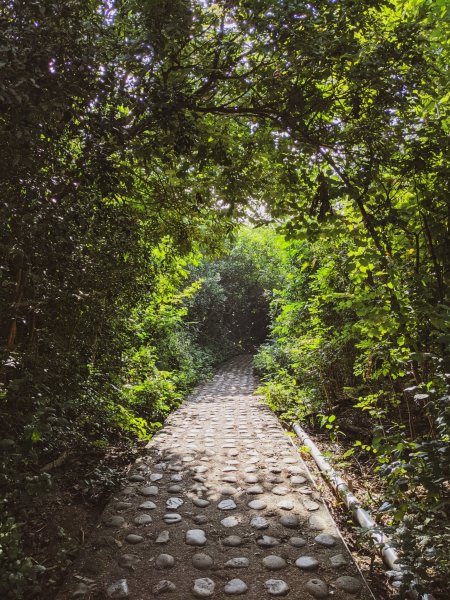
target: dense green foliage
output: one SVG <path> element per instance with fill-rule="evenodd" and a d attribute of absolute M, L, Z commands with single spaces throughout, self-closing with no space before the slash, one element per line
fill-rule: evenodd
<path fill-rule="evenodd" d="M 3 451 L 1 483 L 5 516 L 0 534 L 3 597 L 19 598 L 30 567 L 20 556 L 20 532 L 14 519 L 24 518 L 27 504 L 51 479 L 43 467 L 69 449 L 108 444 L 117 434 L 147 438 L 195 381 L 226 355 L 252 347 L 265 337 L 270 302 L 272 344 L 260 351 L 259 365 L 266 370 L 269 401 L 291 416 L 332 415 L 357 403 L 376 439 L 364 444 L 376 449 L 386 486 L 388 512 L 406 563 L 437 593 L 444 588 L 448 561 L 445 555 L 448 481 L 448 348 L 450 337 L 449 86 L 450 9 L 446 0 L 315 0 L 236 0 L 5 0 L 0 7 L 1 260 L 0 315 L 0 443 Z M 234 244 L 225 240 L 239 223 L 277 222 L 289 241 L 287 249 L 274 233 L 242 234 Z"/>

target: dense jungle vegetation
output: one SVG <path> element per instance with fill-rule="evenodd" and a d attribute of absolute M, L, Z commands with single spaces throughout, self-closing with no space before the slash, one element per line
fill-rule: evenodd
<path fill-rule="evenodd" d="M 310 426 L 353 432 L 355 442 L 346 455 L 370 456 L 383 487 L 383 502 L 373 508 L 395 540 L 409 579 L 416 578 L 416 588 L 444 599 L 449 584 L 450 358 L 450 167 L 450 6 L 446 0 L 125 0 L 4 0 L 0 6 L 0 182 L 1 200 L 0 275 L 0 442 L 1 452 L 0 597 L 10 599 L 41 597 L 47 570 L 28 554 L 23 532 L 36 498 L 46 493 L 71 456 L 104 452 L 111 444 L 148 440 L 187 392 L 217 364 L 236 353 L 258 351 L 255 360 L 263 379 L 262 392 L 285 420 L 300 419 Z"/>

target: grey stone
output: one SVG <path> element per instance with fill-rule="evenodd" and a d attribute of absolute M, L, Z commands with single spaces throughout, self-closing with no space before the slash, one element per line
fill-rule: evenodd
<path fill-rule="evenodd" d="M 181 474 L 177 473 L 176 474 L 172 474 L 170 478 L 172 480 L 170 481 L 178 482 L 182 481 L 183 478 Z"/>
<path fill-rule="evenodd" d="M 250 523 L 250 524 L 252 528 L 260 530 L 262 529 L 266 529 L 270 526 L 269 525 L 268 521 L 263 517 L 258 516 L 253 518 L 252 519 Z"/>
<path fill-rule="evenodd" d="M 144 486 L 146 487 L 139 488 L 138 492 L 142 495 L 145 496 L 154 496 L 158 495 L 159 491 L 157 486 Z"/>
<path fill-rule="evenodd" d="M 312 515 L 309 519 L 309 525 L 310 529 L 315 530 L 324 530 L 326 527 L 326 525 L 321 517 L 317 515 Z"/>
<path fill-rule="evenodd" d="M 319 565 L 319 563 L 317 559 L 313 557 L 309 556 L 301 556 L 295 561 L 295 565 L 300 569 L 309 571 L 317 569 Z"/>
<path fill-rule="evenodd" d="M 290 479 L 291 484 L 295 485 L 299 485 L 304 483 L 308 480 L 305 477 L 297 475 L 293 475 Z"/>
<path fill-rule="evenodd" d="M 232 475 L 226 475 L 222 477 L 221 480 L 227 483 L 237 483 L 238 480 L 236 476 Z"/>
<path fill-rule="evenodd" d="M 151 501 L 146 501 L 140 505 L 139 508 L 143 510 L 153 510 L 157 508 L 156 504 Z"/>
<path fill-rule="evenodd" d="M 144 540 L 145 539 L 141 536 L 136 534 L 128 534 L 125 538 L 125 540 L 127 543 L 135 545 L 136 544 L 142 543 Z"/>
<path fill-rule="evenodd" d="M 232 547 L 236 547 L 242 545 L 242 540 L 239 536 L 233 535 L 227 537 L 222 540 L 223 545 Z"/>
<path fill-rule="evenodd" d="M 311 579 L 306 583 L 305 588 L 313 597 L 319 599 L 326 598 L 329 593 L 327 584 L 323 581 L 319 579 L 313 578 L 315 579 Z"/>
<path fill-rule="evenodd" d="M 168 486 L 167 491 L 170 493 L 178 493 L 182 492 L 183 487 L 177 484 L 172 485 Z"/>
<path fill-rule="evenodd" d="M 209 555 L 202 553 L 196 553 L 192 558 L 192 563 L 194 567 L 200 570 L 205 570 L 210 568 L 213 564 L 213 560 Z"/>
<path fill-rule="evenodd" d="M 253 500 L 248 503 L 248 507 L 254 510 L 262 510 L 266 508 L 267 506 L 266 502 L 265 502 L 261 500 Z"/>
<path fill-rule="evenodd" d="M 116 510 L 120 511 L 129 509 L 133 507 L 133 504 L 128 502 L 120 501 L 114 505 L 114 506 Z"/>
<path fill-rule="evenodd" d="M 282 557 L 274 555 L 269 555 L 263 559 L 263 564 L 267 569 L 272 570 L 279 570 L 285 568 L 287 565 L 286 561 Z"/>
<path fill-rule="evenodd" d="M 206 542 L 206 536 L 204 531 L 200 529 L 195 529 L 186 531 L 186 539 L 185 537 L 186 544 L 196 546 L 203 546 Z"/>
<path fill-rule="evenodd" d="M 160 481 L 163 477 L 164 476 L 160 473 L 152 473 L 149 478 L 151 482 L 155 482 Z"/>
<path fill-rule="evenodd" d="M 208 522 L 208 518 L 206 515 L 200 514 L 199 515 L 195 515 L 193 518 L 193 520 L 196 524 L 203 525 L 207 523 Z"/>
<path fill-rule="evenodd" d="M 330 563 L 332 567 L 338 568 L 347 565 L 347 561 L 343 554 L 338 554 L 331 557 L 330 558 Z"/>
<path fill-rule="evenodd" d="M 252 474 L 245 476 L 244 481 L 247 483 L 251 484 L 255 484 L 259 482 L 259 477 L 256 475 L 250 475 Z"/>
<path fill-rule="evenodd" d="M 289 540 L 289 544 L 295 547 L 301 547 L 305 546 L 307 542 L 304 538 L 300 537 L 291 537 Z"/>
<path fill-rule="evenodd" d="M 289 493 L 289 489 L 286 487 L 281 486 L 277 486 L 272 489 L 272 493 L 273 493 L 276 495 L 284 496 L 288 494 Z"/>
<path fill-rule="evenodd" d="M 177 509 L 184 504 L 184 503 L 183 499 L 176 497 L 170 497 L 166 502 L 166 508 L 170 510 L 175 510 Z"/>
<path fill-rule="evenodd" d="M 116 515 L 114 515 L 109 517 L 104 520 L 104 524 L 106 527 L 113 528 L 118 528 L 122 527 L 125 523 L 125 519 L 123 517 Z"/>
<path fill-rule="evenodd" d="M 107 587 L 107 596 L 114 599 L 127 598 L 129 597 L 129 591 L 128 584 L 126 579 L 119 579 Z"/>
<path fill-rule="evenodd" d="M 236 526 L 239 524 L 239 519 L 235 516 L 226 517 L 226 518 L 220 521 L 223 526 L 228 528 Z"/>
<path fill-rule="evenodd" d="M 283 510 L 291 511 L 294 507 L 294 502 L 290 500 L 285 499 L 283 500 L 282 500 L 277 503 L 277 507 Z"/>
<path fill-rule="evenodd" d="M 326 547 L 333 547 L 336 543 L 337 541 L 335 537 L 329 534 L 325 533 L 320 534 L 314 538 L 314 541 L 319 544 Z"/>
<path fill-rule="evenodd" d="M 250 487 L 246 490 L 247 494 L 252 495 L 256 495 L 264 493 L 264 490 L 262 486 L 260 485 L 255 485 Z"/>
<path fill-rule="evenodd" d="M 265 582 L 264 585 L 269 595 L 278 596 L 286 596 L 290 589 L 288 585 L 285 581 L 281 580 L 270 579 Z"/>
<path fill-rule="evenodd" d="M 230 595 L 241 595 L 247 593 L 248 587 L 246 583 L 240 579 L 236 578 L 231 580 L 225 585 L 224 590 L 225 594 Z"/>
<path fill-rule="evenodd" d="M 315 511 L 319 509 L 320 508 L 320 504 L 307 498 L 303 500 L 303 504 L 305 508 L 309 511 Z"/>
<path fill-rule="evenodd" d="M 156 566 L 160 568 L 172 568 L 175 564 L 175 560 L 173 556 L 169 554 L 164 554 L 164 553 L 157 556 L 156 561 Z"/>
<path fill-rule="evenodd" d="M 237 488 L 231 486 L 222 487 L 220 491 L 222 495 L 234 495 L 238 492 Z"/>
<path fill-rule="evenodd" d="M 264 547 L 273 547 L 279 545 L 280 541 L 277 539 L 273 537 L 264 535 L 260 538 L 257 539 L 256 542 L 259 546 Z"/>
<path fill-rule="evenodd" d="M 151 516 L 146 514 L 143 514 L 136 516 L 133 521 L 135 525 L 141 526 L 143 525 L 147 525 L 152 522 L 152 517 L 149 517 Z"/>
<path fill-rule="evenodd" d="M 283 515 L 280 519 L 280 524 L 287 528 L 296 529 L 299 525 L 299 518 L 295 515 L 289 514 L 287 515 Z"/>
<path fill-rule="evenodd" d="M 224 566 L 227 568 L 245 568 L 249 566 L 249 559 L 245 557 L 236 557 L 231 559 L 230 558 L 227 562 L 226 561 Z"/>
<path fill-rule="evenodd" d="M 354 577 L 344 575 L 338 578 L 334 583 L 337 588 L 342 590 L 350 594 L 356 594 L 361 589 L 362 585 L 360 580 Z"/>
<path fill-rule="evenodd" d="M 181 515 L 177 513 L 166 513 L 163 518 L 163 519 L 166 524 L 174 524 L 179 523 L 182 519 Z"/>
<path fill-rule="evenodd" d="M 201 578 L 194 581 L 193 593 L 195 597 L 202 598 L 209 597 L 213 595 L 215 587 L 215 583 L 209 578 Z"/>
<path fill-rule="evenodd" d="M 203 508 L 207 507 L 210 503 L 208 500 L 201 498 L 194 498 L 192 502 L 193 502 L 194 505 L 198 507 Z"/>
<path fill-rule="evenodd" d="M 160 544 L 165 544 L 169 541 L 170 537 L 169 532 L 168 530 L 162 530 L 155 541 L 155 543 Z"/>
<path fill-rule="evenodd" d="M 217 507 L 221 510 L 226 511 L 231 510 L 236 508 L 236 506 L 235 502 L 231 499 L 225 499 L 220 502 Z"/>
<path fill-rule="evenodd" d="M 175 591 L 176 589 L 176 585 L 172 582 L 168 580 L 160 580 L 153 588 L 153 593 L 156 595 Z"/>
<path fill-rule="evenodd" d="M 133 474 L 127 479 L 131 482 L 144 482 L 146 478 L 141 475 L 137 474 Z"/>

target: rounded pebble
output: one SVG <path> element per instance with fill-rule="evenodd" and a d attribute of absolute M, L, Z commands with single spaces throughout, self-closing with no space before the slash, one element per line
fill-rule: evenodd
<path fill-rule="evenodd" d="M 195 529 L 186 531 L 186 536 L 185 538 L 186 544 L 196 546 L 203 546 L 206 542 L 206 536 L 204 531 L 200 529 Z"/>
<path fill-rule="evenodd" d="M 245 594 L 248 589 L 248 587 L 246 583 L 240 579 L 236 578 L 229 581 L 225 586 L 224 590 L 225 594 L 230 595 L 240 595 Z"/>
<path fill-rule="evenodd" d="M 141 514 L 134 518 L 133 523 L 134 521 L 134 524 L 139 526 L 143 525 L 147 525 L 152 522 L 152 517 L 146 514 Z"/>
<path fill-rule="evenodd" d="M 209 555 L 202 553 L 196 553 L 192 558 L 192 563 L 194 567 L 200 570 L 204 570 L 210 568 L 213 564 L 213 560 Z"/>
<path fill-rule="evenodd" d="M 140 505 L 139 508 L 145 510 L 152 510 L 156 509 L 156 504 L 151 501 L 146 501 Z"/>
<path fill-rule="evenodd" d="M 307 542 L 304 538 L 300 537 L 291 537 L 289 540 L 289 544 L 295 547 L 301 547 L 305 546 Z"/>
<path fill-rule="evenodd" d="M 160 568 L 171 568 L 175 565 L 175 561 L 174 557 L 168 554 L 160 554 L 156 559 L 156 566 Z"/>
<path fill-rule="evenodd" d="M 235 502 L 231 499 L 226 499 L 221 501 L 218 505 L 218 509 L 219 509 L 223 511 L 231 510 L 236 508 L 236 506 Z"/>
<path fill-rule="evenodd" d="M 193 500 L 193 504 L 198 507 L 202 508 L 207 507 L 210 503 L 208 500 L 200 498 L 196 498 L 194 499 Z"/>
<path fill-rule="evenodd" d="M 261 530 L 262 529 L 267 529 L 269 526 L 269 522 L 263 517 L 257 516 L 252 519 L 250 523 L 251 527 L 255 529 Z"/>
<path fill-rule="evenodd" d="M 295 565 L 299 568 L 303 570 L 307 570 L 308 571 L 317 569 L 319 565 L 319 563 L 317 559 L 313 557 L 307 556 L 302 556 L 295 561 Z"/>
<path fill-rule="evenodd" d="M 166 513 L 163 518 L 163 519 L 166 524 L 175 524 L 181 521 L 182 519 L 181 515 L 177 513 Z"/>
<path fill-rule="evenodd" d="M 113 515 L 105 520 L 103 524 L 107 527 L 114 528 L 118 528 L 122 527 L 125 523 L 125 519 L 121 516 Z"/>
<path fill-rule="evenodd" d="M 264 586 L 269 594 L 275 596 L 282 596 L 286 595 L 289 591 L 289 587 L 287 583 L 282 580 L 272 579 L 265 581 Z"/>
<path fill-rule="evenodd" d="M 107 587 L 107 596 L 112 599 L 129 598 L 129 590 L 128 585 L 126 579 L 119 579 L 111 584 L 111 585 Z"/>
<path fill-rule="evenodd" d="M 181 498 L 175 497 L 170 497 L 166 502 L 166 508 L 170 510 L 175 510 L 177 509 L 184 504 L 184 502 Z"/>
<path fill-rule="evenodd" d="M 319 579 L 311 579 L 305 584 L 305 589 L 315 598 L 319 599 L 326 598 L 329 592 L 327 584 L 323 581 Z"/>
<path fill-rule="evenodd" d="M 227 537 L 222 540 L 223 545 L 231 547 L 236 547 L 241 545 L 242 544 L 242 540 L 239 536 L 233 535 Z"/>
<path fill-rule="evenodd" d="M 287 528 L 296 529 L 299 525 L 299 518 L 295 515 L 289 514 L 287 515 L 283 515 L 280 519 L 280 524 Z"/>
<path fill-rule="evenodd" d="M 249 566 L 249 559 L 245 557 L 236 557 L 226 561 L 224 566 L 227 568 L 245 568 Z"/>
<path fill-rule="evenodd" d="M 160 580 L 153 588 L 153 592 L 155 595 L 164 594 L 162 593 L 172 592 L 176 590 L 176 585 L 172 582 L 168 580 Z"/>
<path fill-rule="evenodd" d="M 157 486 L 144 486 L 146 487 L 139 488 L 138 492 L 142 495 L 145 496 L 154 496 L 158 495 L 159 491 Z"/>
<path fill-rule="evenodd" d="M 194 580 L 193 593 L 195 597 L 202 598 L 209 597 L 213 595 L 215 587 L 215 583 L 209 578 L 202 578 Z"/>
<path fill-rule="evenodd" d="M 269 536 L 261 536 L 263 537 L 257 539 L 256 542 L 259 546 L 264 547 L 272 547 L 277 546 L 280 542 L 279 540 L 273 537 Z"/>
<path fill-rule="evenodd" d="M 354 577 L 348 576 L 341 576 L 333 583 L 337 588 L 351 594 L 356 594 L 361 589 L 362 585 L 360 580 Z"/>
<path fill-rule="evenodd" d="M 262 510 L 266 508 L 267 506 L 266 502 L 265 502 L 261 500 L 253 500 L 248 503 L 248 507 L 254 510 Z"/>
<path fill-rule="evenodd" d="M 329 534 L 323 533 L 315 537 L 314 541 L 319 544 L 326 547 L 333 547 L 336 543 L 337 541 L 335 537 Z"/>
<path fill-rule="evenodd" d="M 279 570 L 285 568 L 287 565 L 286 560 L 281 557 L 274 555 L 269 555 L 263 559 L 263 566 L 270 570 Z"/>
<path fill-rule="evenodd" d="M 169 531 L 165 530 L 163 530 L 158 536 L 156 540 L 155 539 L 155 543 L 160 544 L 164 544 L 168 542 L 170 537 L 169 535 Z"/>
<path fill-rule="evenodd" d="M 138 544 L 143 542 L 144 540 L 145 539 L 141 536 L 136 534 L 129 534 L 125 537 L 125 541 L 130 544 Z"/>
<path fill-rule="evenodd" d="M 345 558 L 343 554 L 338 554 L 331 557 L 330 558 L 330 563 L 332 567 L 338 568 L 346 565 L 347 564 L 347 560 Z"/>
<path fill-rule="evenodd" d="M 221 523 L 223 526 L 228 528 L 236 526 L 239 524 L 239 519 L 235 516 L 231 516 L 221 520 Z"/>

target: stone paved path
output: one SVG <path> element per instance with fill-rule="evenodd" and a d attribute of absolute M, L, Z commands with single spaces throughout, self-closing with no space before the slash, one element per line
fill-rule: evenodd
<path fill-rule="evenodd" d="M 248 600 L 285 596 L 294 599 L 322 598 L 363 599 L 370 597 L 331 520 L 309 478 L 304 465 L 273 413 L 252 393 L 255 386 L 250 357 L 238 357 L 223 367 L 212 380 L 201 386 L 168 420 L 166 425 L 148 446 L 147 455 L 138 460 L 129 476 L 128 483 L 111 501 L 105 511 L 97 533 L 92 536 L 59 598 L 129 598 L 133 600 L 146 600 L 160 595 L 174 600 L 197 598 L 223 599 L 239 595 Z"/>

